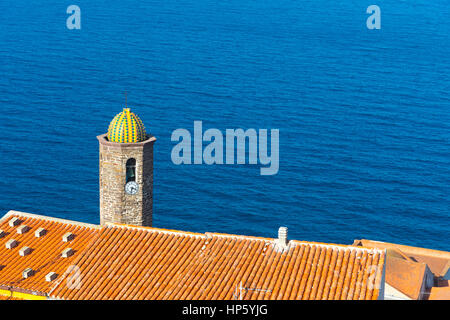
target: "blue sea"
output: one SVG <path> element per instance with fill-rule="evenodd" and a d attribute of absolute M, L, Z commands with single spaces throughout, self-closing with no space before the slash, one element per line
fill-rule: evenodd
<path fill-rule="evenodd" d="M 0 216 L 12 209 L 99 224 L 98 157 L 98 135 L 106 132 L 110 121 L 124 106 L 124 91 L 128 91 L 128 105 L 144 122 L 148 131 L 156 137 L 154 176 L 154 226 L 198 232 L 215 232 L 276 237 L 278 226 L 288 226 L 290 239 L 350 244 L 354 239 L 365 238 L 450 251 L 450 4 L 443 0 L 388 1 L 260 0 L 66 1 L 35 1 L 1 0 L 0 5 L 0 169 Z M 195 120 L 203 121 L 203 128 L 280 129 L 280 169 L 277 175 L 260 176 L 260 165 L 174 165 L 171 160 L 171 133 L 178 128 L 192 129 Z M 366 26 L 367 6 L 377 4 L 381 10 L 381 30 L 369 30 Z M 77 4 L 81 10 L 81 30 L 66 29 L 67 6 Z"/>

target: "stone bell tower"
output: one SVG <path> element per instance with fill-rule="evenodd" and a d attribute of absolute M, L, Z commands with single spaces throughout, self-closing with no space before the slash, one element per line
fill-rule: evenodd
<path fill-rule="evenodd" d="M 129 108 L 124 108 L 122 112 L 116 115 L 110 124 L 107 134 L 98 136 L 100 151 L 100 224 L 109 222 L 145 226 L 152 226 L 153 184 L 153 145 L 157 138 L 146 134 L 144 125 L 138 116 L 131 112 Z"/>

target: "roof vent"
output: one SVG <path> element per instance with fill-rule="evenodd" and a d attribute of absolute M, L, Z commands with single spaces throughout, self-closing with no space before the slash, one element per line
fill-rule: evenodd
<path fill-rule="evenodd" d="M 19 234 L 23 234 L 27 232 L 30 228 L 28 226 L 24 225 L 21 226 L 17 228 L 17 233 Z"/>
<path fill-rule="evenodd" d="M 27 278 L 32 276 L 33 274 L 34 276 L 34 271 L 30 268 L 26 268 L 22 273 L 23 278 Z"/>
<path fill-rule="evenodd" d="M 4 231 L 0 229 L 0 238 L 4 237 L 5 236 L 5 232 Z"/>
<path fill-rule="evenodd" d="M 38 238 L 43 236 L 45 235 L 47 231 L 44 228 L 40 227 L 42 228 L 38 228 L 35 232 L 35 237 L 39 237 Z"/>
<path fill-rule="evenodd" d="M 73 234 L 69 232 L 65 233 L 67 234 L 64 234 L 62 238 L 63 242 L 68 242 L 74 239 L 74 234 Z"/>
<path fill-rule="evenodd" d="M 46 281 L 49 282 L 50 282 L 56 279 L 57 278 L 57 274 L 54 272 L 49 272 L 45 277 Z"/>
<path fill-rule="evenodd" d="M 280 227 L 278 231 L 278 240 L 280 244 L 287 245 L 288 243 L 287 236 L 288 238 L 288 228 L 286 227 Z"/>
<path fill-rule="evenodd" d="M 11 239 L 7 241 L 6 244 L 5 243 L 7 249 L 11 249 L 17 246 L 18 244 L 18 243 L 15 239 Z"/>
<path fill-rule="evenodd" d="M 19 251 L 19 255 L 21 256 L 25 256 L 31 253 L 31 248 L 24 246 L 26 247 L 21 248 Z"/>
<path fill-rule="evenodd" d="M 10 219 L 9 224 L 10 227 L 12 227 L 16 226 L 20 224 L 20 220 L 16 217 L 12 217 L 14 218 Z"/>
<path fill-rule="evenodd" d="M 69 248 L 65 248 L 67 249 L 63 250 L 62 255 L 62 257 L 67 258 L 73 255 L 74 253 L 73 249 Z"/>
<path fill-rule="evenodd" d="M 276 241 L 278 247 L 280 251 L 285 251 L 283 250 L 287 249 L 289 243 L 287 239 L 288 237 L 288 228 L 286 227 L 280 227 L 278 231 L 278 238 Z"/>

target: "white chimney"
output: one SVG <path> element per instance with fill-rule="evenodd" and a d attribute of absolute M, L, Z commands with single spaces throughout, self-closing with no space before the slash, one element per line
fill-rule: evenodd
<path fill-rule="evenodd" d="M 286 227 L 280 227 L 278 231 L 278 238 L 276 241 L 279 251 L 284 251 L 288 246 L 288 228 Z"/>
<path fill-rule="evenodd" d="M 280 243 L 280 244 L 287 245 L 288 243 L 287 236 L 288 238 L 288 228 L 286 227 L 280 227 L 278 231 L 278 239 Z"/>

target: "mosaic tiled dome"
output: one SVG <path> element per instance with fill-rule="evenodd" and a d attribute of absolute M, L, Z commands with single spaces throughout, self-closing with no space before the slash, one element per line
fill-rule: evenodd
<path fill-rule="evenodd" d="M 116 115 L 109 125 L 108 133 L 107 137 L 110 142 L 123 143 L 134 143 L 141 142 L 147 139 L 145 128 L 140 118 L 135 114 L 131 112 L 129 108 L 124 108 L 123 111 Z"/>

